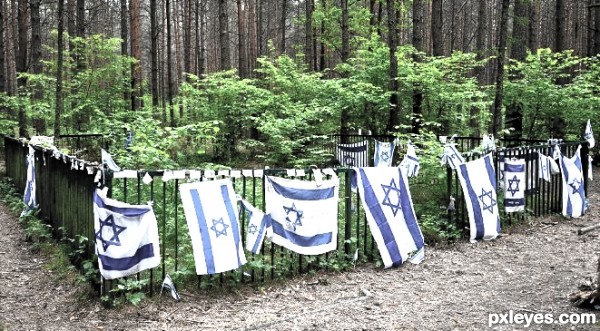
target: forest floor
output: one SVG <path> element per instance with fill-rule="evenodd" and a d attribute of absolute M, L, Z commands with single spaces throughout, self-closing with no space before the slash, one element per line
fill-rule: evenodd
<path fill-rule="evenodd" d="M 461 242 L 451 246 L 427 248 L 424 262 L 418 265 L 408 264 L 396 269 L 382 270 L 371 265 L 362 265 L 349 272 L 335 274 L 320 272 L 313 276 L 299 277 L 275 284 L 266 284 L 259 288 L 243 287 L 223 293 L 181 293 L 182 301 L 177 303 L 168 296 L 155 296 L 145 300 L 138 306 L 127 306 L 115 309 L 103 308 L 97 297 L 91 296 L 87 285 L 79 284 L 71 277 L 64 278 L 51 271 L 49 257 L 35 252 L 24 240 L 23 230 L 5 205 L 0 205 L 0 331 L 7 330 L 524 330 L 600 330 L 600 325 L 552 324 L 543 325 L 505 324 L 489 326 L 489 314 L 548 314 L 557 320 L 560 314 L 591 313 L 572 306 L 567 297 L 595 276 L 600 247 L 599 230 L 582 235 L 575 233 L 580 228 L 600 221 L 600 170 L 589 194 L 591 211 L 582 218 L 569 220 L 556 216 L 536 220 L 530 225 L 503 229 L 504 233 L 498 240 L 473 244 Z"/>

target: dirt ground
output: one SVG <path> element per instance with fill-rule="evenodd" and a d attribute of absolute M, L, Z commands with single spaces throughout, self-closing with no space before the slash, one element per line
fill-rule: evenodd
<path fill-rule="evenodd" d="M 568 295 L 595 276 L 600 247 L 600 229 L 581 236 L 576 233 L 577 229 L 598 222 L 600 210 L 600 172 L 596 171 L 596 177 L 589 194 L 591 212 L 579 219 L 567 220 L 558 216 L 536 221 L 530 227 L 508 230 L 496 241 L 473 244 L 463 242 L 446 248 L 427 248 L 424 262 L 418 265 L 406 265 L 397 269 L 383 270 L 367 265 L 343 274 L 320 273 L 311 277 L 291 279 L 284 283 L 267 285 L 259 289 L 244 287 L 224 294 L 182 293 L 182 302 L 177 303 L 168 296 L 156 296 L 141 303 L 139 307 L 128 306 L 120 309 L 104 309 L 96 298 L 85 297 L 85 286 L 76 284 L 72 279 L 59 279 L 47 269 L 48 259 L 32 251 L 15 219 L 4 205 L 0 205 L 0 331 L 7 330 L 524 330 L 600 330 L 600 325 L 578 325 L 566 324 L 532 325 L 527 328 L 522 324 L 488 326 L 489 313 L 551 314 L 555 318 L 564 313 L 590 313 L 570 305 Z"/>

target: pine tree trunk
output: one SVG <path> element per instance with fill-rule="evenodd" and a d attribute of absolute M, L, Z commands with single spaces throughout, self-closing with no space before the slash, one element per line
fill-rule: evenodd
<path fill-rule="evenodd" d="M 30 0 L 31 36 L 31 70 L 33 74 L 42 74 L 42 65 L 41 61 L 42 53 L 41 30 L 40 5 L 41 0 Z M 33 123 L 37 133 L 40 134 L 45 134 L 46 128 L 45 119 L 37 114 L 33 114 Z M 35 86 L 33 95 L 32 96 L 32 100 L 37 101 L 43 99 L 43 91 L 41 86 Z"/>
<path fill-rule="evenodd" d="M 227 0 L 218 0 L 219 9 L 219 33 L 220 55 L 220 70 L 227 70 L 231 68 L 231 57 L 230 53 L 228 23 Z"/>
<path fill-rule="evenodd" d="M 5 52 L 6 52 L 4 40 L 5 33 L 4 32 L 5 19 L 4 8 L 4 0 L 0 0 L 0 93 L 7 92 L 6 85 L 6 74 L 5 65 L 6 67 L 5 58 Z"/>
<path fill-rule="evenodd" d="M 496 137 L 498 137 L 498 133 L 501 128 L 503 95 L 504 84 L 504 66 L 505 62 L 508 28 L 508 15 L 510 0 L 502 0 L 501 14 L 501 18 L 498 33 L 499 38 L 497 52 L 497 65 L 496 88 L 496 92 L 494 101 L 491 128 L 491 133 Z"/>
<path fill-rule="evenodd" d="M 18 15 L 17 19 L 18 27 L 18 52 L 16 64 L 18 65 L 16 69 L 18 73 L 26 73 L 27 71 L 28 50 L 27 35 L 27 23 L 28 7 L 27 0 L 19 0 L 18 5 Z M 25 110 L 24 106 L 19 106 L 18 114 L 19 134 L 22 137 L 27 136 L 27 123 Z M 20 89 L 24 88 L 26 84 L 26 79 L 22 76 L 17 79 L 17 84 Z"/>
<path fill-rule="evenodd" d="M 431 26 L 432 44 L 433 51 L 432 49 L 433 56 L 443 56 L 443 41 L 442 37 L 443 33 L 443 0 L 432 0 L 432 22 Z"/>
<path fill-rule="evenodd" d="M 142 61 L 141 18 L 141 0 L 131 0 L 130 5 L 131 35 L 131 56 L 138 61 L 132 65 L 132 82 L 131 109 L 135 111 L 140 108 L 141 104 L 142 90 L 142 71 L 141 69 L 143 65 Z"/>
<path fill-rule="evenodd" d="M 61 135 L 61 120 L 63 109 L 63 81 L 64 51 L 63 32 L 64 34 L 64 0 L 58 0 L 57 17 L 58 15 L 57 42 L 57 59 L 56 82 L 56 94 L 55 96 L 56 102 L 54 128 L 54 136 L 57 137 Z"/>
<path fill-rule="evenodd" d="M 170 121 L 170 126 L 174 128 L 176 124 L 174 108 L 173 101 L 174 96 L 172 70 L 173 70 L 172 45 L 171 22 L 171 4 L 170 0 L 166 0 L 165 3 L 166 8 L 165 13 L 166 19 L 167 39 L 166 43 L 167 73 L 167 100 L 169 109 Z"/>
<path fill-rule="evenodd" d="M 388 27 L 388 41 L 390 65 L 388 79 L 389 83 L 390 99 L 388 122 L 386 129 L 389 132 L 395 131 L 396 128 L 399 124 L 399 104 L 398 95 L 399 85 L 397 80 L 398 72 L 398 63 L 396 55 L 397 47 L 398 25 L 398 21 L 399 13 L 395 6 L 395 0 L 386 0 L 386 6 L 388 21 L 387 23 Z"/>
<path fill-rule="evenodd" d="M 245 78 L 248 77 L 247 69 L 246 50 L 246 42 L 245 27 L 244 10 L 242 4 L 242 0 L 236 0 L 237 4 L 237 8 L 238 20 L 237 24 L 238 30 L 238 73 L 241 78 Z"/>
<path fill-rule="evenodd" d="M 151 57 L 151 80 L 152 102 L 152 107 L 159 107 L 159 96 L 158 73 L 158 39 L 157 16 L 157 0 L 150 0 L 150 21 Z M 153 110 L 156 111 L 157 109 Z"/>

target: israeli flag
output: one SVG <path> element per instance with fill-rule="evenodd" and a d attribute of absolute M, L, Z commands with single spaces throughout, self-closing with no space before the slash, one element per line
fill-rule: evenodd
<path fill-rule="evenodd" d="M 28 148 L 28 154 L 26 158 L 26 168 L 27 174 L 26 183 L 25 187 L 23 200 L 25 204 L 25 207 L 20 216 L 24 216 L 26 215 L 37 207 L 36 190 L 35 160 L 35 151 L 31 144 Z"/>
<path fill-rule="evenodd" d="M 303 255 L 319 255 L 336 249 L 337 245 L 338 197 L 338 180 L 323 180 L 320 186 L 313 181 L 294 180 L 267 176 L 265 182 L 265 192 L 266 213 L 270 215 L 272 227 L 272 242 Z"/>
<path fill-rule="evenodd" d="M 558 164 L 554 160 L 554 159 L 543 154 L 538 152 L 538 177 L 548 182 L 551 182 L 551 176 L 560 172 Z"/>
<path fill-rule="evenodd" d="M 584 139 L 589 143 L 589 147 L 590 149 L 594 147 L 595 145 L 595 141 L 591 125 L 589 118 L 586 125 L 586 128 L 584 134 Z"/>
<path fill-rule="evenodd" d="M 375 146 L 374 167 L 392 167 L 392 160 L 394 152 L 395 146 L 393 142 L 382 142 L 375 140 Z"/>
<path fill-rule="evenodd" d="M 562 195 L 563 199 L 562 212 L 563 216 L 571 218 L 577 218 L 583 215 L 585 211 L 585 198 L 584 181 L 582 171 L 582 163 L 580 155 L 581 146 L 579 146 L 574 156 L 570 158 L 568 158 L 561 154 L 560 163 L 562 175 Z"/>
<path fill-rule="evenodd" d="M 414 263 L 419 263 L 424 258 L 424 240 L 418 224 L 411 197 L 407 176 L 404 168 L 357 168 L 359 193 L 370 229 L 381 255 L 385 268 L 399 266 L 405 261 L 409 260 Z"/>
<path fill-rule="evenodd" d="M 420 168 L 420 163 L 415 150 L 414 145 L 409 143 L 407 146 L 407 151 L 402 162 L 401 161 L 400 166 L 406 169 L 407 176 L 408 178 L 417 176 L 419 172 Z"/>
<path fill-rule="evenodd" d="M 482 149 L 483 153 L 488 153 L 494 151 L 496 148 L 495 142 L 493 134 L 488 134 L 490 135 L 483 135 L 482 142 Z"/>
<path fill-rule="evenodd" d="M 459 165 L 465 162 L 465 161 L 461 154 L 457 149 L 455 144 L 451 143 L 445 145 L 443 153 L 441 157 L 441 164 L 443 165 L 447 164 L 453 169 L 457 169 Z"/>
<path fill-rule="evenodd" d="M 496 191 L 496 178 L 491 153 L 481 158 L 467 163 L 460 164 L 457 172 L 462 187 L 466 202 L 470 225 L 470 241 L 475 242 L 482 239 L 487 240 L 495 239 L 500 232 L 500 221 L 497 196 Z"/>
<path fill-rule="evenodd" d="M 525 207 L 525 159 L 510 159 L 505 161 L 504 191 L 504 206 L 506 212 L 514 212 L 523 211 Z"/>
<path fill-rule="evenodd" d="M 365 139 L 365 141 L 357 143 L 349 144 L 338 144 L 336 151 L 336 158 L 342 167 L 364 167 L 368 166 L 368 143 Z"/>
<path fill-rule="evenodd" d="M 245 200 L 241 201 L 242 206 L 246 212 L 247 224 L 246 244 L 245 246 L 247 250 L 255 254 L 259 253 L 264 241 L 265 237 L 272 239 L 271 220 L 270 215 L 267 215 L 260 210 L 251 205 L 250 203 Z"/>
<path fill-rule="evenodd" d="M 107 198 L 104 191 L 97 189 L 93 195 L 94 224 L 96 248 L 101 275 L 106 279 L 115 279 L 131 275 L 147 269 L 155 268 L 160 264 L 159 238 L 156 218 L 151 205 L 133 205 Z"/>
<path fill-rule="evenodd" d="M 236 202 L 236 196 L 229 178 L 219 180 L 190 183 L 184 183 L 179 186 L 182 203 L 191 239 L 197 274 L 200 275 L 221 273 L 238 268 L 246 263 L 246 258 L 243 249 L 238 220 L 238 212 Z"/>
<path fill-rule="evenodd" d="M 101 149 L 101 154 L 102 164 L 105 164 L 108 168 L 109 169 L 114 172 L 118 172 L 122 170 L 121 169 L 114 161 L 112 157 L 107 151 L 102 148 Z"/>

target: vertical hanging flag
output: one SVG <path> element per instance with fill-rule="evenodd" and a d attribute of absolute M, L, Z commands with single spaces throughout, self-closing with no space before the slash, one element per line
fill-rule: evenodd
<path fill-rule="evenodd" d="M 443 165 L 448 164 L 452 169 L 456 169 L 459 165 L 465 162 L 465 161 L 461 154 L 453 143 L 449 143 L 444 146 L 444 151 L 441 157 L 441 164 Z"/>
<path fill-rule="evenodd" d="M 287 248 L 297 253 L 305 255 L 317 255 L 337 249 L 338 194 L 338 180 L 322 180 L 320 187 L 313 181 L 294 180 L 267 176 L 265 182 L 265 192 L 266 213 L 270 215 L 272 228 L 272 242 Z"/>
<path fill-rule="evenodd" d="M 28 148 L 28 154 L 25 159 L 27 175 L 23 200 L 25 204 L 25 207 L 21 214 L 22 217 L 27 214 L 33 210 L 37 207 L 36 190 L 35 162 L 35 151 L 31 144 Z"/>
<path fill-rule="evenodd" d="M 471 242 L 475 242 L 480 239 L 487 240 L 493 239 L 497 237 L 500 231 L 500 220 L 497 200 L 496 187 L 496 178 L 492 161 L 492 156 L 490 154 L 476 160 L 461 164 L 457 172 L 464 193 L 470 224 L 470 238 Z"/>
<path fill-rule="evenodd" d="M 510 159 L 505 161 L 504 190 L 504 206 L 506 212 L 514 212 L 523 211 L 525 208 L 525 159 Z"/>
<path fill-rule="evenodd" d="M 96 252 L 98 256 L 99 268 L 102 276 L 107 279 L 114 279 L 131 275 L 144 270 L 153 268 L 159 265 L 160 261 L 158 229 L 155 215 L 150 205 L 132 205 L 111 199 L 106 197 L 104 192 L 98 189 L 93 193 L 94 226 L 95 230 Z"/>
<path fill-rule="evenodd" d="M 174 299 L 178 302 L 180 301 L 180 297 L 177 291 L 176 287 L 169 274 L 166 274 L 165 278 L 162 284 L 161 289 L 160 295 L 162 295 L 163 290 L 165 290 L 169 291 L 173 299 Z"/>
<path fill-rule="evenodd" d="M 589 144 L 589 148 L 593 148 L 595 145 L 595 140 L 592 129 L 591 124 L 589 118 L 586 125 L 586 128 L 584 134 L 584 138 Z"/>
<path fill-rule="evenodd" d="M 408 260 L 416 264 L 423 260 L 424 252 L 424 240 L 417 221 L 411 197 L 407 176 L 403 167 L 382 169 L 372 168 L 357 168 L 359 193 L 370 229 L 381 255 L 385 268 L 397 266 Z"/>
<path fill-rule="evenodd" d="M 560 162 L 562 177 L 562 215 L 571 218 L 577 218 L 583 215 L 585 211 L 585 198 L 584 183 L 582 171 L 582 162 L 580 156 L 580 152 L 581 146 L 579 146 L 573 157 L 568 158 L 561 154 Z"/>
<path fill-rule="evenodd" d="M 559 165 L 555 162 L 553 158 L 549 157 L 538 152 L 538 177 L 548 182 L 551 182 L 551 175 L 559 174 Z"/>
<path fill-rule="evenodd" d="M 255 254 L 259 253 L 265 237 L 271 239 L 271 224 L 270 215 L 267 215 L 260 210 L 251 205 L 248 201 L 242 200 L 241 202 L 242 206 L 246 212 L 248 222 L 247 226 L 246 243 L 245 248 L 249 251 Z"/>
<path fill-rule="evenodd" d="M 484 154 L 486 154 L 495 150 L 496 148 L 495 142 L 493 134 L 488 134 L 490 135 L 483 135 L 482 140 L 482 150 Z"/>
<path fill-rule="evenodd" d="M 229 179 L 217 180 L 182 184 L 179 186 L 181 198 L 191 239 L 197 275 L 220 273 L 238 268 L 247 262 L 243 250 L 239 226 L 235 192 Z"/>
<path fill-rule="evenodd" d="M 407 151 L 402 162 L 401 161 L 400 166 L 406 168 L 406 173 L 408 178 L 417 176 L 419 172 L 420 168 L 420 163 L 413 144 L 409 142 L 407 145 Z"/>
<path fill-rule="evenodd" d="M 101 154 L 102 164 L 105 164 L 111 171 L 116 172 L 122 171 L 121 170 L 121 169 L 114 161 L 112 157 L 107 151 L 102 148 L 101 149 Z"/>
<path fill-rule="evenodd" d="M 359 167 L 368 166 L 368 142 L 366 141 L 350 144 L 338 144 L 336 151 L 336 158 L 341 166 L 348 167 Z"/>
<path fill-rule="evenodd" d="M 392 167 L 392 162 L 395 146 L 394 142 L 382 142 L 375 140 L 375 144 L 374 167 Z"/>
<path fill-rule="evenodd" d="M 588 155 L 588 175 L 587 173 L 588 177 L 589 180 L 593 180 L 593 157 L 590 155 Z"/>

